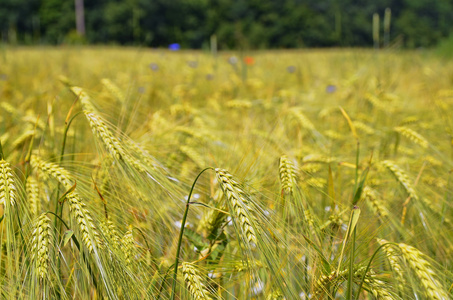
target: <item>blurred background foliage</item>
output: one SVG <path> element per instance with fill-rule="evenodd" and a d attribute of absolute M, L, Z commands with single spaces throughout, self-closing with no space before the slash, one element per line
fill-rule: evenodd
<path fill-rule="evenodd" d="M 445 41 L 453 31 L 453 0 L 447 0 L 306 0 L 151 0 L 84 0 L 84 14 L 85 34 L 76 31 L 75 2 L 81 0 L 0 0 L 0 32 L 2 42 L 12 44 L 76 44 L 81 43 L 102 44 L 139 45 L 154 47 L 165 47 L 172 43 L 178 43 L 184 48 L 200 49 L 208 48 L 210 36 L 216 34 L 220 49 L 250 49 L 310 47 L 369 46 L 373 45 L 372 30 L 372 18 L 374 13 L 380 14 L 381 20 L 381 32 L 383 28 L 384 11 L 387 7 L 391 9 L 390 41 L 399 46 L 410 48 L 429 47 Z"/>

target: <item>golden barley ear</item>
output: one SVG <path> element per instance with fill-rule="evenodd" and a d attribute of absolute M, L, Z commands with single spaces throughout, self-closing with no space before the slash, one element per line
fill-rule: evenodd
<path fill-rule="evenodd" d="M 386 161 L 381 161 L 381 164 L 389 170 L 403 187 L 406 191 L 409 196 L 415 200 L 419 199 L 417 194 L 406 172 L 393 162 L 388 160 L 384 160 Z"/>
<path fill-rule="evenodd" d="M 393 271 L 395 275 L 395 279 L 397 283 L 397 286 L 400 291 L 404 291 L 405 287 L 404 288 L 405 282 L 403 268 L 401 264 L 401 256 L 398 252 L 393 246 L 389 244 L 382 247 L 386 255 L 386 257 L 390 264 L 390 266 Z M 377 239 L 377 240 L 380 245 L 384 245 L 384 244 L 388 243 L 388 241 L 383 239 Z"/>
<path fill-rule="evenodd" d="M 89 211 L 85 207 L 85 205 L 79 195 L 75 192 L 71 192 L 66 195 L 66 199 L 68 200 L 70 211 L 71 216 L 75 221 L 77 225 L 81 235 L 83 243 L 91 254 L 94 250 L 94 246 L 100 246 L 100 242 L 98 233 L 91 216 Z"/>
<path fill-rule="evenodd" d="M 111 245 L 113 249 L 118 250 L 121 242 L 120 237 L 117 231 L 115 224 L 109 219 L 107 219 L 107 220 L 101 223 L 100 224 L 100 228 L 102 233 L 106 238 L 109 243 L 109 245 Z"/>
<path fill-rule="evenodd" d="M 411 129 L 407 127 L 403 126 L 399 126 L 394 128 L 394 131 L 400 134 L 413 142 L 418 145 L 419 145 L 424 148 L 428 148 L 429 144 L 429 143 L 422 135 Z"/>
<path fill-rule="evenodd" d="M 11 168 L 9 163 L 2 159 L 0 161 L 0 203 L 7 206 L 14 206 L 16 203 L 18 198 L 17 193 L 17 188 L 14 179 L 13 172 Z"/>
<path fill-rule="evenodd" d="M 280 158 L 279 169 L 282 188 L 286 195 L 287 194 L 292 194 L 295 186 L 296 186 L 296 179 L 297 177 L 296 168 L 294 164 L 286 155 L 282 155 Z"/>
<path fill-rule="evenodd" d="M 135 255 L 135 241 L 133 235 L 133 229 L 130 225 L 128 230 L 123 237 L 122 242 L 122 251 L 124 255 L 126 263 L 129 267 L 132 263 Z"/>
<path fill-rule="evenodd" d="M 37 273 L 41 279 L 45 279 L 48 273 L 49 263 L 49 255 L 52 237 L 52 232 L 50 223 L 51 221 L 46 214 L 42 214 L 38 219 L 35 225 L 35 228 L 32 234 L 32 261 L 35 261 L 35 266 Z"/>
<path fill-rule="evenodd" d="M 182 273 L 188 289 L 190 293 L 195 300 L 211 300 L 212 298 L 206 286 L 203 282 L 204 281 L 197 267 L 191 263 L 183 262 L 182 265 Z"/>
<path fill-rule="evenodd" d="M 29 204 L 30 210 L 30 211 L 34 217 L 38 216 L 41 207 L 40 198 L 40 193 L 39 186 L 38 182 L 35 177 L 31 176 L 30 175 L 27 179 L 26 186 L 26 192 Z"/>
<path fill-rule="evenodd" d="M 217 179 L 224 194 L 227 200 L 228 205 L 233 212 L 233 216 L 238 223 L 242 233 L 245 239 L 250 243 L 257 244 L 257 239 L 254 227 L 252 224 L 253 221 L 250 213 L 251 209 L 248 198 L 247 194 L 243 191 L 239 183 L 235 180 L 231 174 L 227 171 L 223 169 L 217 168 L 216 170 L 215 168 Z"/>
<path fill-rule="evenodd" d="M 63 185 L 66 189 L 70 189 L 74 185 L 74 181 L 72 177 L 68 171 L 62 167 L 54 163 L 46 162 L 36 155 L 31 155 L 30 163 L 33 168 L 39 171 L 46 177 L 51 176 Z"/>
<path fill-rule="evenodd" d="M 438 277 L 430 263 L 425 259 L 423 253 L 414 247 L 408 245 L 403 243 L 399 243 L 398 245 L 401 251 L 403 257 L 410 267 L 415 273 L 424 288 L 427 298 L 436 300 L 447 299 L 449 298 L 448 294 L 442 285 L 438 280 Z"/>
<path fill-rule="evenodd" d="M 376 214 L 383 219 L 385 219 L 389 217 L 388 211 L 387 210 L 382 202 L 379 198 L 377 192 L 369 186 L 365 186 L 363 189 L 362 196 L 361 194 L 362 199 L 366 201 L 367 205 L 369 205 Z"/>
<path fill-rule="evenodd" d="M 123 104 L 126 102 L 126 98 L 123 93 L 121 89 L 109 79 L 107 78 L 102 78 L 101 81 L 102 85 L 106 88 L 111 95 L 122 104 Z"/>

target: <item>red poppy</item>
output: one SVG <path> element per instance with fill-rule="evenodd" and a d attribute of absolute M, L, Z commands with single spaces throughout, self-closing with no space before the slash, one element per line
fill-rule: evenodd
<path fill-rule="evenodd" d="M 244 56 L 244 61 L 246 65 L 254 65 L 255 61 L 253 57 L 247 56 L 245 58 Z"/>

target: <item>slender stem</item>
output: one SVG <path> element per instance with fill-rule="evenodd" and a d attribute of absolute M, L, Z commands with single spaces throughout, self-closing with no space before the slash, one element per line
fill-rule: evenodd
<path fill-rule="evenodd" d="M 355 181 L 354 192 L 357 188 L 358 183 L 358 179 L 359 175 L 358 176 L 359 169 L 359 165 L 360 147 L 360 143 L 358 139 L 357 140 L 357 144 L 356 161 L 355 179 Z"/>
<path fill-rule="evenodd" d="M 181 228 L 178 242 L 175 263 L 173 278 L 172 289 L 171 300 L 175 299 L 176 292 L 176 288 L 177 274 L 179 262 L 179 258 L 184 230 L 190 204 L 190 200 L 196 183 L 200 176 L 207 170 L 212 169 L 212 167 L 208 167 L 203 170 L 199 173 L 194 181 L 190 191 L 189 194 L 187 201 L 185 210 L 182 221 L 181 222 Z"/>
<path fill-rule="evenodd" d="M 54 212 L 55 217 L 54 224 L 55 232 L 55 236 L 59 242 L 59 240 L 61 233 L 62 227 L 62 223 L 58 224 L 58 220 L 62 220 L 61 218 L 63 210 L 64 202 L 59 203 L 59 196 L 60 182 L 57 189 L 57 195 L 55 203 L 55 214 Z M 78 115 L 83 112 L 78 112 L 72 116 L 69 121 L 65 122 L 65 126 L 63 135 L 63 139 L 60 156 L 59 163 L 61 164 L 65 150 L 67 135 L 70 126 L 72 122 Z M 58 255 L 56 255 L 57 271 L 60 279 L 61 277 L 61 264 L 60 259 Z M 61 291 L 57 290 L 57 298 L 60 299 L 60 292 Z"/>
<path fill-rule="evenodd" d="M 352 246 L 350 254 L 350 262 L 348 278 L 347 291 L 347 295 L 346 299 L 350 300 L 354 299 L 352 298 L 353 292 L 352 294 L 353 280 L 353 270 L 354 262 L 355 248 L 356 228 L 353 229 L 352 238 Z"/>
<path fill-rule="evenodd" d="M 3 154 L 3 150 L 2 145 L 0 140 L 0 160 L 2 160 L 4 156 Z"/>

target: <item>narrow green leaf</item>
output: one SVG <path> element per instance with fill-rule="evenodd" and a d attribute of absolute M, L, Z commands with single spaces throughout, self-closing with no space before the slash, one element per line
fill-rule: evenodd
<path fill-rule="evenodd" d="M 345 236 L 340 256 L 337 270 L 336 274 L 338 275 L 340 270 L 342 260 L 344 253 L 345 248 L 347 241 L 356 227 L 360 214 L 360 208 L 356 206 L 354 206 L 353 211 L 352 209 L 350 220 L 348 225 L 348 229 Z"/>
<path fill-rule="evenodd" d="M 64 233 L 63 238 L 63 246 L 67 246 L 66 245 L 72 237 L 74 233 L 73 230 L 68 230 Z"/>
<path fill-rule="evenodd" d="M 328 175 L 328 194 L 329 198 L 333 201 L 334 206 L 332 207 L 335 207 L 336 198 L 335 197 L 335 192 L 333 178 L 333 173 L 330 165 L 329 164 Z"/>

